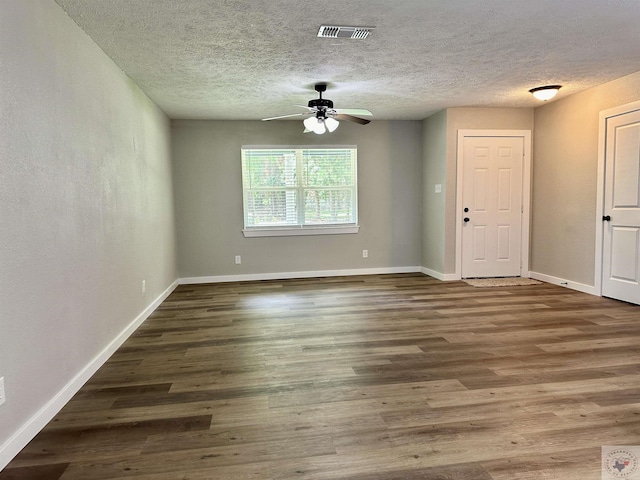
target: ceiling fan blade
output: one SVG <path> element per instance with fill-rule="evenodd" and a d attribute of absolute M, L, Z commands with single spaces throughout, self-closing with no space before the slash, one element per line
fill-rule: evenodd
<path fill-rule="evenodd" d="M 346 114 L 337 114 L 332 117 L 339 120 L 345 120 L 350 121 L 364 125 L 370 123 L 370 120 L 365 119 L 357 117 L 352 115 Z"/>
<path fill-rule="evenodd" d="M 310 107 L 302 105 L 295 104 L 294 106 L 297 107 L 303 108 L 312 112 L 316 112 L 317 111 L 317 107 Z"/>
<path fill-rule="evenodd" d="M 363 109 L 334 109 L 337 114 L 359 115 L 360 116 L 372 116 L 373 114 L 369 110 Z"/>
<path fill-rule="evenodd" d="M 297 114 L 292 114 L 279 116 L 266 118 L 262 119 L 262 121 L 266 121 L 280 119 L 292 117 L 307 115 L 307 113 L 295 113 Z"/>

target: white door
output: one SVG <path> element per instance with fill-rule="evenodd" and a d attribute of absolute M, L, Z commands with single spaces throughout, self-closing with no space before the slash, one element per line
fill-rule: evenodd
<path fill-rule="evenodd" d="M 523 137 L 463 137 L 462 196 L 463 221 L 462 228 L 462 278 L 521 276 L 522 197 L 523 177 L 524 142 Z"/>
<path fill-rule="evenodd" d="M 633 303 L 640 304 L 640 111 L 635 111 L 607 119 L 605 161 L 605 179 L 604 202 L 603 269 L 602 295 Z"/>

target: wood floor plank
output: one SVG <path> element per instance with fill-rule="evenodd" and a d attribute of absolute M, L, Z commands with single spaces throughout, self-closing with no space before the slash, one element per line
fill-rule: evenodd
<path fill-rule="evenodd" d="M 275 480 L 525 480 L 530 479 L 599 480 L 601 445 L 640 445 L 640 307 L 547 284 L 517 287 L 475 288 L 461 282 L 442 282 L 421 274 L 395 274 L 179 286 L 21 453 L 0 474 L 0 479 L 95 480 L 172 480 L 176 479 Z"/>
<path fill-rule="evenodd" d="M 59 480 L 69 466 L 69 463 L 60 463 L 56 464 L 37 465 L 22 467 L 16 467 L 7 469 L 0 472 L 2 480 Z"/>
<path fill-rule="evenodd" d="M 524 454 L 518 458 L 500 459 L 480 463 L 489 473 L 494 480 L 538 480 L 542 479 L 565 480 L 601 480 L 600 464 L 600 448 L 581 448 L 577 445 L 576 449 L 572 449 L 545 454 L 534 452 Z"/>

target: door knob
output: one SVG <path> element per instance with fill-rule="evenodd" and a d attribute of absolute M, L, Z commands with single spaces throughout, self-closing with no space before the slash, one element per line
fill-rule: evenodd
<path fill-rule="evenodd" d="M 471 220 L 467 217 L 466 217 L 462 220 L 466 223 L 470 221 Z"/>
<path fill-rule="evenodd" d="M 465 207 L 464 210 L 465 213 L 469 211 L 469 208 L 467 207 Z"/>
<path fill-rule="evenodd" d="M 611 221 L 611 217 L 610 215 L 606 215 L 602 217 L 603 221 Z"/>

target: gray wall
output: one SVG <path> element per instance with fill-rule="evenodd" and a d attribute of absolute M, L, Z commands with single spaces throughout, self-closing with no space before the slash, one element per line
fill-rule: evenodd
<path fill-rule="evenodd" d="M 453 273 L 455 269 L 456 215 L 457 142 L 458 130 L 463 129 L 534 130 L 534 110 L 530 108 L 449 108 L 447 112 L 447 180 L 445 220 L 445 250 L 444 273 Z"/>
<path fill-rule="evenodd" d="M 435 272 L 444 273 L 445 244 L 445 204 L 447 180 L 447 110 L 443 110 L 426 119 L 423 123 L 423 151 L 424 155 L 423 170 L 423 221 L 422 244 L 422 266 Z M 439 184 L 443 187 L 441 193 L 435 193 L 435 184 Z"/>
<path fill-rule="evenodd" d="M 0 180 L 0 360 L 0 375 L 5 377 L 6 403 L 0 407 L 0 469 L 8 459 L 4 446 L 23 427 L 177 278 L 175 263 L 175 233 L 168 119 L 51 0 L 0 2 Z M 141 294 L 141 280 L 148 282 L 146 295 Z"/>
<path fill-rule="evenodd" d="M 345 122 L 331 135 L 302 134 L 302 121 L 172 121 L 172 141 L 178 234 L 178 259 L 180 277 L 197 277 L 315 271 L 419 266 L 421 261 L 422 149 L 422 123 L 418 121 L 375 121 L 365 126 Z M 245 238 L 242 233 L 243 223 L 240 149 L 242 145 L 322 145 L 358 145 L 359 224 L 361 228 L 358 234 L 285 237 Z M 234 265 L 234 255 L 242 255 L 242 265 Z M 362 258 L 362 249 L 369 249 L 369 259 Z"/>
<path fill-rule="evenodd" d="M 457 160 L 457 140 L 458 130 L 465 129 L 519 130 L 533 130 L 534 111 L 530 108 L 468 108 L 458 107 L 439 112 L 424 120 L 424 201 L 423 250 L 422 257 L 424 266 L 444 275 L 455 273 Z M 434 194 L 435 183 L 442 183 L 442 194 Z"/>
<path fill-rule="evenodd" d="M 535 110 L 535 134 L 534 138 L 533 199 L 531 270 L 540 273 L 590 286 L 594 286 L 595 264 L 595 243 L 599 113 L 604 110 L 635 101 L 640 100 L 640 72 L 542 106 Z"/>

